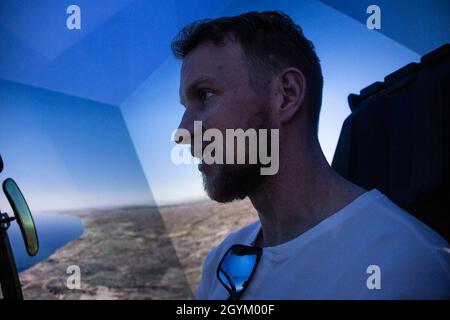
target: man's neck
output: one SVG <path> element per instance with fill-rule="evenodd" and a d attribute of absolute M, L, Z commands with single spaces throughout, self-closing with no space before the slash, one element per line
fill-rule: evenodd
<path fill-rule="evenodd" d="M 250 195 L 250 199 L 258 212 L 262 227 L 262 234 L 257 238 L 256 245 L 263 247 L 279 245 L 297 237 L 331 215 L 338 211 L 362 194 L 367 191 L 339 176 L 328 164 L 321 151 L 316 153 L 300 152 L 287 158 L 280 158 L 280 165 L 278 173 L 272 176 L 268 176 L 263 184 L 254 194 Z M 295 162 L 288 159 L 298 159 Z"/>

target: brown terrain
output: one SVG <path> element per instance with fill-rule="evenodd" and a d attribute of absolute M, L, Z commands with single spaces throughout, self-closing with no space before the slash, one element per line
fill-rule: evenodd
<path fill-rule="evenodd" d="M 157 207 L 133 207 L 105 210 L 66 212 L 81 218 L 85 229 L 83 235 L 60 249 L 48 258 L 20 274 L 25 299 L 193 299 L 201 274 L 201 267 L 208 252 L 222 241 L 228 233 L 256 220 L 257 215 L 248 199 L 227 204 L 219 204 L 210 200 L 187 204 Z M 81 289 L 68 289 L 66 282 L 69 276 L 66 272 L 69 265 L 78 265 L 81 272 Z"/>

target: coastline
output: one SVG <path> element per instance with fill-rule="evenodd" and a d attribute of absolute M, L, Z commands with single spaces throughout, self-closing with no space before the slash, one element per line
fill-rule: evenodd
<path fill-rule="evenodd" d="M 256 213 L 248 200 L 238 201 L 222 205 L 207 199 L 195 203 L 168 205 L 160 207 L 132 207 L 100 210 L 63 212 L 79 217 L 84 227 L 84 231 L 82 235 L 59 249 L 46 259 L 19 274 L 25 299 L 193 299 L 200 277 L 203 261 L 209 251 L 223 240 L 228 233 L 254 221 L 257 217 Z M 78 265 L 81 272 L 81 290 L 68 290 L 66 283 L 69 276 L 66 272 L 70 265 Z"/>
<path fill-rule="evenodd" d="M 84 230 L 83 222 L 80 218 L 73 215 L 63 214 L 59 212 L 39 212 L 34 215 L 34 221 L 38 235 L 39 245 L 39 249 L 36 255 L 31 257 L 27 254 L 22 234 L 18 224 L 11 224 L 8 233 L 16 264 L 17 270 L 22 272 L 43 261 L 53 254 L 62 247 L 75 240 L 83 234 Z"/>

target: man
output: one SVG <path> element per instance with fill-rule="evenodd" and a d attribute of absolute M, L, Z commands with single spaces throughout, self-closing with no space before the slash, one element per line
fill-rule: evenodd
<path fill-rule="evenodd" d="M 194 121 L 201 121 L 203 131 L 214 127 L 223 133 L 228 129 L 279 129 L 279 168 L 275 175 L 260 175 L 261 163 L 254 164 L 204 163 L 199 164 L 207 194 L 216 201 L 225 202 L 249 197 L 259 216 L 259 220 L 230 235 L 207 255 L 197 295 L 198 299 L 226 299 L 230 297 L 245 299 L 395 299 L 422 298 L 437 299 L 450 298 L 449 245 L 439 235 L 391 202 L 377 190 L 365 190 L 340 176 L 329 166 L 320 147 L 317 134 L 323 82 L 320 64 L 311 42 L 304 37 L 301 28 L 282 12 L 252 12 L 241 15 L 197 22 L 185 27 L 171 44 L 175 57 L 183 59 L 181 71 L 180 98 L 186 109 L 179 127 L 194 136 Z M 238 259 L 245 255 L 259 257 L 235 269 L 228 259 Z M 244 245 L 242 253 L 227 250 L 235 244 Z M 249 266 L 249 270 L 244 278 L 242 272 Z M 252 247 L 263 249 L 252 253 Z M 193 155 L 202 158 L 199 153 L 193 151 Z M 195 139 L 177 142 L 190 143 Z M 233 272 L 241 273 L 235 278 Z"/>

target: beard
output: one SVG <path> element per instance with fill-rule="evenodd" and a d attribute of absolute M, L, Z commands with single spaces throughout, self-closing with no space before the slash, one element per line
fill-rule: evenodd
<path fill-rule="evenodd" d="M 204 188 L 208 195 L 211 199 L 221 203 L 230 202 L 234 200 L 240 200 L 252 194 L 262 183 L 265 176 L 260 174 L 260 165 L 256 164 L 223 164 L 214 166 L 212 174 L 202 173 L 203 183 Z"/>
<path fill-rule="evenodd" d="M 220 164 L 213 164 L 208 166 L 209 168 L 202 173 L 203 185 L 206 192 L 211 199 L 221 203 L 230 202 L 236 200 L 240 200 L 254 193 L 262 184 L 267 177 L 261 174 L 261 168 L 265 166 L 260 163 L 259 156 L 256 164 L 236 164 L 236 158 L 234 164 Z M 248 128 L 255 128 L 256 130 L 273 128 L 271 119 L 268 114 L 259 113 L 253 116 L 248 123 Z M 269 133 L 267 141 L 267 149 L 271 154 L 271 136 Z M 259 149 L 259 137 L 257 134 L 257 145 Z M 247 150 L 246 159 L 248 159 L 248 148 Z M 234 154 L 236 155 L 236 149 Z"/>

